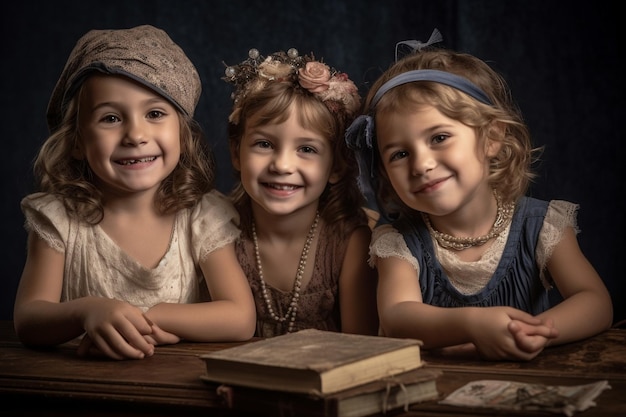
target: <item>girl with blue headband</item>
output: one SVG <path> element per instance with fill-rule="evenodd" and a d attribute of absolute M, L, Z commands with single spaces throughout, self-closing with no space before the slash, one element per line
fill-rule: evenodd
<path fill-rule="evenodd" d="M 581 251 L 577 241 L 576 204 L 560 200 L 542 201 L 525 195 L 533 174 L 530 169 L 540 149 L 532 147 L 529 132 L 503 78 L 484 62 L 470 55 L 418 44 L 422 49 L 396 62 L 373 84 L 365 103 L 365 114 L 357 118 L 347 131 L 346 140 L 358 155 L 363 191 L 381 211 L 383 221 L 375 228 L 370 247 L 370 263 L 378 268 L 379 280 L 377 295 L 381 329 L 385 336 L 419 338 L 427 349 L 441 349 L 444 354 L 476 354 L 488 360 L 531 360 L 550 344 L 562 344 L 594 335 L 610 327 L 612 319 L 611 299 L 602 279 Z"/>

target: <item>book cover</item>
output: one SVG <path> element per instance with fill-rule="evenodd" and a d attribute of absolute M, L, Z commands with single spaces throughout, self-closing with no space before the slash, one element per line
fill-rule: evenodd
<path fill-rule="evenodd" d="M 216 392 L 222 398 L 224 407 L 232 411 L 254 413 L 254 415 L 292 417 L 359 417 L 383 413 L 401 408 L 408 409 L 410 404 L 440 399 L 436 382 L 442 371 L 422 367 L 411 371 L 378 380 L 332 394 L 310 394 L 276 391 L 230 385 L 216 385 Z"/>
<path fill-rule="evenodd" d="M 206 366 L 205 378 L 219 383 L 283 391 L 316 394 L 326 394 L 336 392 L 418 368 L 423 365 L 421 358 L 421 341 L 414 339 L 406 339 L 359 335 L 310 329 L 274 337 L 206 354 L 200 355 Z"/>

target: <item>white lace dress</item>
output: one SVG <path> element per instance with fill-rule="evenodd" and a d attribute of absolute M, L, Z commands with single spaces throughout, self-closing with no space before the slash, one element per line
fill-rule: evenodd
<path fill-rule="evenodd" d="M 96 296 L 124 300 L 146 311 L 155 304 L 163 302 L 174 303 L 193 303 L 209 299 L 205 281 L 197 262 L 211 252 L 237 239 L 240 233 L 236 225 L 238 214 L 229 201 L 216 190 L 204 195 L 196 207 L 178 212 L 168 250 L 156 267 L 152 269 L 145 268 L 127 254 L 97 225 L 90 225 L 69 217 L 61 201 L 53 195 L 41 193 L 32 194 L 24 198 L 21 205 L 26 219 L 25 228 L 34 231 L 54 249 L 65 254 L 65 272 L 61 302 L 87 296 Z"/>

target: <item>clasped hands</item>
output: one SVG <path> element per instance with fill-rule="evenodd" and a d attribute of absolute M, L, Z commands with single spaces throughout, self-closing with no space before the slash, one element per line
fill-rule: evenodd
<path fill-rule="evenodd" d="M 473 310 L 473 315 L 469 331 L 471 335 L 472 342 L 438 349 L 437 351 L 446 356 L 477 357 L 484 360 L 509 360 L 528 361 L 540 354 L 559 334 L 558 330 L 551 319 L 543 319 L 511 307 L 481 307 Z"/>
<path fill-rule="evenodd" d="M 98 299 L 91 307 L 84 321 L 85 333 L 80 343 L 77 351 L 80 356 L 105 356 L 116 360 L 131 359 L 140 359 L 154 355 L 154 347 L 158 345 L 179 343 L 180 338 L 174 334 L 165 331 L 150 320 L 148 316 L 149 312 L 145 314 L 137 307 L 122 301 L 110 299 Z"/>

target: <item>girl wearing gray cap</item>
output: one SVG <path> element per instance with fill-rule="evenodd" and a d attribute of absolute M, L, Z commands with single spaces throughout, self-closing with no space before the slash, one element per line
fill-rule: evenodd
<path fill-rule="evenodd" d="M 93 30 L 84 35 L 73 49 L 50 100 L 47 115 L 51 134 L 34 161 L 40 191 L 21 200 L 29 234 L 28 255 L 15 301 L 14 322 L 19 339 L 26 345 L 57 345 L 84 334 L 78 353 L 98 352 L 114 359 L 134 359 L 153 355 L 155 345 L 175 343 L 183 339 L 193 341 L 240 341 L 252 337 L 255 325 L 254 301 L 249 286 L 235 255 L 234 242 L 240 234 L 234 222 L 238 215 L 230 203 L 213 187 L 214 165 L 201 131 L 192 117 L 201 91 L 200 79 L 193 64 L 165 32 L 148 25 L 122 30 Z"/>

